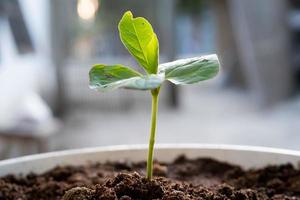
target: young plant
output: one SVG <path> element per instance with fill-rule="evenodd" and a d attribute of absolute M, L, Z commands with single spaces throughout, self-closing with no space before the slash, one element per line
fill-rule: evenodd
<path fill-rule="evenodd" d="M 152 106 L 151 125 L 147 164 L 147 178 L 152 179 L 153 163 L 153 155 L 155 139 L 158 104 L 158 98 L 161 86 L 164 81 L 168 81 L 177 85 L 183 85 L 192 84 L 212 78 L 219 72 L 219 63 L 216 54 L 179 60 L 162 64 L 159 64 L 159 43 L 156 35 L 152 28 L 151 24 L 144 18 L 140 17 L 134 18 L 131 12 L 127 11 L 123 16 L 118 25 L 119 33 L 122 42 L 129 52 L 137 61 L 145 71 L 145 75 L 142 74 L 129 67 L 118 64 L 113 65 L 97 64 L 93 66 L 89 73 L 90 83 L 90 88 L 105 92 L 119 88 L 123 88 L 143 90 L 150 90 L 152 97 Z"/>

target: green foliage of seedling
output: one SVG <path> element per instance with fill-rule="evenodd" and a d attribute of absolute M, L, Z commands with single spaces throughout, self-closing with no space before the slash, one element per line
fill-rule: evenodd
<path fill-rule="evenodd" d="M 120 35 L 121 40 L 133 57 L 135 57 L 139 64 L 144 68 L 147 73 L 152 74 L 156 74 L 158 65 L 158 58 L 159 46 L 157 37 L 153 30 L 151 25 L 146 19 L 141 17 L 133 18 L 132 12 L 128 11 L 123 16 L 120 22 L 118 27 Z"/>
<path fill-rule="evenodd" d="M 150 90 L 159 87 L 163 81 L 163 79 L 160 75 L 153 74 L 145 76 L 134 70 L 128 67 L 121 65 L 111 65 L 96 64 L 90 71 L 90 88 L 95 89 L 101 91 L 107 91 L 122 87 L 130 89 Z"/>
<path fill-rule="evenodd" d="M 219 62 L 216 54 L 198 57 L 183 59 L 161 64 L 159 66 L 159 43 L 156 35 L 150 23 L 144 18 L 140 17 L 134 18 L 131 12 L 127 11 L 123 16 L 118 25 L 121 41 L 130 53 L 137 61 L 141 67 L 145 70 L 146 74 L 144 75 L 129 67 L 118 64 L 113 65 L 97 64 L 93 66 L 89 73 L 90 83 L 90 88 L 102 91 L 108 91 L 120 88 L 143 90 L 150 90 L 152 97 L 152 108 L 151 125 L 149 145 L 147 165 L 147 178 L 152 179 L 153 159 L 153 155 L 156 130 L 156 121 L 158 106 L 158 97 L 161 86 L 164 81 L 168 81 L 177 85 L 183 85 L 192 84 L 212 78 L 217 75 L 219 68 Z"/>

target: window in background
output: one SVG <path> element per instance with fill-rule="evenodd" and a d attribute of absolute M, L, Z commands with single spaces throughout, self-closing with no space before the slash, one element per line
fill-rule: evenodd
<path fill-rule="evenodd" d="M 205 53 L 210 53 L 215 52 L 215 30 L 212 10 L 208 1 L 196 0 L 191 0 L 187 1 L 183 0 L 178 0 L 176 6 L 176 20 L 175 24 L 176 28 L 176 44 L 177 54 L 182 55 L 197 55 Z"/>
<path fill-rule="evenodd" d="M 117 26 L 121 16 L 127 10 L 132 10 L 135 16 L 141 15 L 149 17 L 153 19 L 154 18 L 155 10 L 152 4 L 148 2 L 135 0 L 128 0 L 119 5 L 114 1 L 84 0 L 77 0 L 75 7 L 72 14 L 71 28 L 69 56 L 73 58 L 77 58 L 86 60 L 95 58 L 96 57 L 102 57 L 121 56 L 128 55 L 119 38 Z M 144 7 L 148 7 L 147 11 L 145 11 Z"/>
<path fill-rule="evenodd" d="M 113 1 L 85 0 L 78 0 L 73 3 L 72 15 L 73 15 L 70 28 L 70 37 L 69 56 L 74 58 L 89 59 L 97 57 L 112 56 L 126 56 L 128 53 L 120 42 L 117 27 L 118 22 L 123 13 L 127 10 L 132 10 L 135 16 L 143 16 L 149 19 L 153 25 L 160 38 L 161 55 L 168 54 L 169 49 L 165 48 L 170 42 L 175 43 L 176 54 L 181 56 L 194 54 L 209 53 L 215 51 L 213 14 L 208 1 L 198 0 L 193 0 L 187 1 L 181 0 L 164 3 L 168 4 L 165 10 L 159 8 L 163 3 L 157 0 L 149 2 L 148 1 L 126 0 L 121 5 Z M 171 24 L 175 27 L 170 27 L 170 24 L 165 24 L 165 18 L 169 18 L 170 13 L 172 18 Z M 162 35 L 168 35 L 172 38 L 172 42 L 166 37 Z M 169 27 L 175 31 L 167 30 L 165 26 Z"/>

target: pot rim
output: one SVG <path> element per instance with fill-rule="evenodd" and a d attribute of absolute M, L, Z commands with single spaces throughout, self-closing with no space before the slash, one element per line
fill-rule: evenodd
<path fill-rule="evenodd" d="M 43 159 L 51 158 L 55 158 L 65 156 L 77 155 L 81 154 L 81 155 L 98 152 L 110 152 L 132 150 L 147 150 L 148 146 L 147 144 L 133 144 L 129 145 L 116 145 L 96 147 L 92 147 L 73 149 L 57 151 L 50 152 L 30 155 L 14 158 L 4 160 L 0 161 L 0 167 L 6 165 L 10 165 L 25 162 Z M 221 150 L 247 151 L 250 152 L 271 153 L 285 155 L 295 156 L 300 157 L 300 151 L 280 148 L 267 147 L 259 146 L 239 145 L 225 144 L 212 144 L 190 143 L 182 143 L 178 144 L 174 143 L 166 143 L 162 144 L 156 144 L 154 149 L 172 149 L 185 150 L 189 149 Z"/>

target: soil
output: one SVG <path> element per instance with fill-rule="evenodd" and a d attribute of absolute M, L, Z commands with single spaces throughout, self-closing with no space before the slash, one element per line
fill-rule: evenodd
<path fill-rule="evenodd" d="M 19 175 L 10 175 L 0 178 L 0 200 L 108 200 L 203 200 L 226 200 L 230 199 L 237 200 L 262 200 L 266 199 L 279 200 L 300 200 L 300 170 L 289 164 L 274 166 L 270 166 L 260 169 L 244 170 L 238 166 L 229 164 L 206 158 L 202 158 L 191 160 L 181 156 L 172 163 L 161 163 L 155 162 L 154 169 L 154 178 L 150 181 L 144 178 L 146 162 L 134 163 L 126 161 L 121 161 L 113 163 L 97 164 L 90 164 L 83 166 L 71 166 L 57 167 L 43 174 L 38 175 L 34 174 L 30 174 L 25 176 Z"/>

